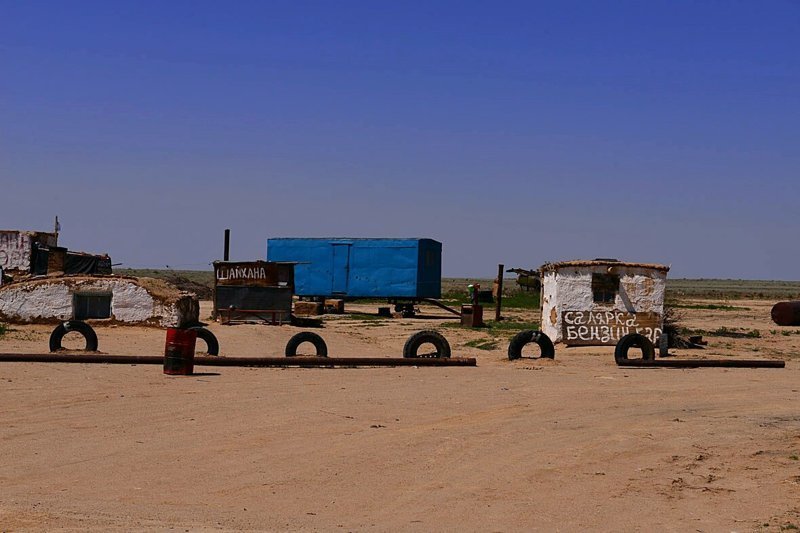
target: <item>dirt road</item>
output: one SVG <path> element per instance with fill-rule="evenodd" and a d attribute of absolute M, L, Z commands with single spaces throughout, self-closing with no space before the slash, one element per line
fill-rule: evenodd
<path fill-rule="evenodd" d="M 445 327 L 456 354 L 478 357 L 478 368 L 283 369 L 197 368 L 198 376 L 168 377 L 156 366 L 0 364 L 0 530 L 53 529 L 99 530 L 168 529 L 479 531 L 754 531 L 800 526 L 800 362 L 792 358 L 785 369 L 622 369 L 614 366 L 611 348 L 559 349 L 556 361 L 506 360 L 503 345 L 493 350 L 465 349 L 464 342 L 483 334 Z M 747 311 L 714 312 L 687 310 L 691 326 L 709 328 L 718 322 L 760 328 L 762 338 L 715 340 L 707 353 L 753 357 L 794 351 L 800 335 L 785 335 L 763 317 L 763 303 L 750 302 Z M 345 318 L 330 321 L 323 331 L 332 355 L 397 355 L 408 333 L 440 322 L 408 319 L 374 326 Z M 295 327 L 212 326 L 228 355 L 279 355 Z M 163 330 L 118 327 L 99 329 L 100 349 L 108 353 L 156 354 L 163 350 Z M 0 351 L 43 352 L 50 327 L 17 326 L 0 341 Z"/>

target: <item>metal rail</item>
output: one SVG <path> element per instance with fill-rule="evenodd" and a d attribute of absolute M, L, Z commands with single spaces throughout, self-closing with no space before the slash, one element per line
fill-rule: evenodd
<path fill-rule="evenodd" d="M 392 367 L 402 366 L 433 367 L 458 366 L 476 366 L 476 358 L 397 358 L 375 357 L 240 357 L 216 357 L 203 356 L 194 358 L 194 364 L 200 366 L 263 367 Z M 164 356 L 142 356 L 95 354 L 7 354 L 0 354 L 0 362 L 70 363 L 98 364 L 163 365 Z"/>
<path fill-rule="evenodd" d="M 456 315 L 461 316 L 461 312 L 451 307 L 450 307 L 438 300 L 430 298 L 422 298 L 420 301 L 436 306 L 447 311 Z"/>
<path fill-rule="evenodd" d="M 710 367 L 733 368 L 785 368 L 785 361 L 779 360 L 723 360 L 701 359 L 665 360 L 658 360 L 648 361 L 641 359 L 631 359 L 627 360 L 617 360 L 617 364 L 622 367 L 659 368 L 703 368 Z"/>

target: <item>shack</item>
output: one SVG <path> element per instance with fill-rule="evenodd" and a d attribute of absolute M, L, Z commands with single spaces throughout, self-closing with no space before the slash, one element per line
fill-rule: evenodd
<path fill-rule="evenodd" d="M 358 298 L 417 299 L 441 297 L 441 243 L 432 239 L 344 238 L 274 238 L 268 240 L 267 257 L 268 261 L 295 262 L 295 293 L 302 297 L 333 298 Z"/>
<path fill-rule="evenodd" d="M 662 331 L 664 298 L 669 265 L 628 262 L 611 259 L 596 259 L 547 263 L 540 268 L 542 287 L 541 295 L 542 331 L 555 342 L 561 342 L 567 345 L 614 345 L 627 333 L 641 333 L 657 344 Z"/>
<path fill-rule="evenodd" d="M 39 247 L 57 246 L 58 240 L 58 233 L 16 230 L 0 230 L 0 268 L 6 276 L 25 275 L 30 274 L 36 259 L 35 254 Z"/>
<path fill-rule="evenodd" d="M 195 294 L 180 291 L 170 284 L 162 280 L 121 276 L 75 276 L 40 277 L 3 285 L 0 289 L 0 321 L 15 323 L 54 323 L 72 319 L 100 321 L 104 323 L 166 327 L 179 327 L 198 322 L 199 304 Z"/>
<path fill-rule="evenodd" d="M 174 327 L 198 322 L 199 304 L 195 294 L 182 291 L 162 280 L 113 275 L 111 259 L 108 254 L 92 254 L 71 251 L 58 245 L 58 234 L 32 231 L 6 230 L 0 232 L 0 321 L 19 323 L 53 323 L 71 319 L 100 321 L 104 323 Z"/>
<path fill-rule="evenodd" d="M 11 280 L 19 280 L 33 276 L 54 275 L 112 275 L 111 259 L 108 254 L 91 254 L 73 251 L 58 246 L 58 233 L 16 230 L 0 230 L 0 270 Z"/>
<path fill-rule="evenodd" d="M 214 317 L 228 323 L 253 320 L 265 321 L 274 324 L 290 323 L 294 290 L 294 263 L 258 261 L 244 262 L 216 261 L 213 263 L 215 276 L 214 297 Z"/>
<path fill-rule="evenodd" d="M 93 254 L 71 251 L 62 247 L 37 245 L 34 249 L 34 261 L 31 268 L 31 275 L 109 275 L 113 274 L 111 259 L 108 254 Z"/>

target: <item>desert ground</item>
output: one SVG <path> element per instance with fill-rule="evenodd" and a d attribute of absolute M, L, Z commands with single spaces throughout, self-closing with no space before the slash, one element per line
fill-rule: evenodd
<path fill-rule="evenodd" d="M 463 329 L 436 308 L 423 308 L 424 319 L 377 319 L 375 304 L 347 304 L 348 315 L 326 317 L 321 333 L 332 356 L 399 356 L 406 337 L 421 329 L 438 329 L 450 340 L 454 356 L 477 357 L 478 367 L 289 369 L 197 367 L 193 376 L 166 376 L 158 366 L 0 363 L 0 530 L 82 530 L 561 531 L 779 531 L 800 529 L 800 328 L 780 327 L 769 321 L 773 299 L 704 299 L 685 297 L 680 300 L 683 326 L 706 333 L 706 350 L 671 350 L 676 357 L 777 358 L 788 360 L 785 369 L 640 369 L 616 367 L 612 347 L 558 348 L 555 360 L 507 360 L 507 344 L 516 327 L 539 320 L 535 310 L 506 310 L 506 327 L 492 331 Z M 222 356 L 282 355 L 286 341 L 301 328 L 258 325 L 213 325 L 208 326 L 220 340 Z M 97 326 L 100 351 L 111 354 L 163 354 L 164 331 L 152 328 Z M 11 325 L 0 341 L 0 352 L 45 353 L 51 325 Z M 202 313 L 208 317 L 210 304 L 203 301 Z"/>

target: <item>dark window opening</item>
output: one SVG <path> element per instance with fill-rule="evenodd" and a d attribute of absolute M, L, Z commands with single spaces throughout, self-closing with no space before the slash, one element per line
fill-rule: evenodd
<path fill-rule="evenodd" d="M 592 283 L 593 301 L 596 303 L 613 303 L 619 290 L 620 279 L 619 275 L 610 274 L 592 273 Z"/>
<path fill-rule="evenodd" d="M 83 293 L 73 295 L 73 303 L 74 317 L 76 320 L 97 319 L 104 319 L 111 318 L 111 305 L 112 295 L 109 293 Z"/>

